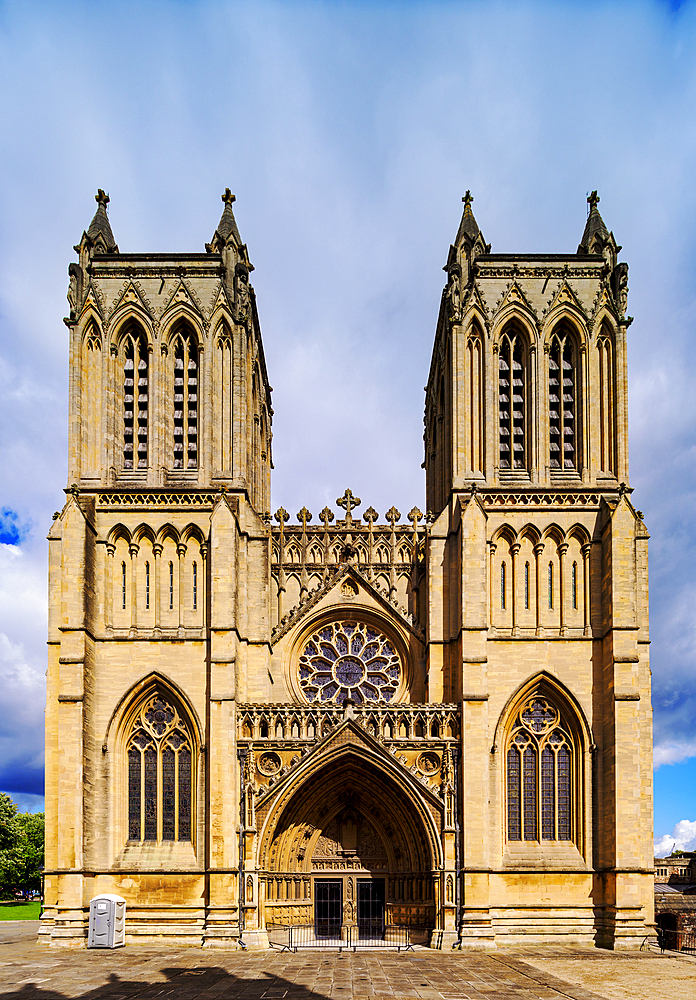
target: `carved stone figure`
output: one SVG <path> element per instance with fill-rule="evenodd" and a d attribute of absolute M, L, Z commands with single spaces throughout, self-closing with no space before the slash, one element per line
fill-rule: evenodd
<path fill-rule="evenodd" d="M 236 270 L 235 283 L 235 317 L 239 323 L 246 323 L 249 317 L 250 299 L 249 278 L 247 268 L 243 265 L 238 265 Z"/>
<path fill-rule="evenodd" d="M 614 270 L 613 279 L 614 291 L 614 295 L 617 307 L 621 316 L 625 316 L 628 302 L 628 264 L 624 262 L 618 264 Z"/>
<path fill-rule="evenodd" d="M 461 304 L 460 281 L 459 274 L 456 268 L 452 268 L 449 274 L 449 282 L 446 293 L 448 301 L 448 309 L 450 318 L 452 322 L 458 322 L 461 318 Z"/>
<path fill-rule="evenodd" d="M 67 294 L 67 298 L 70 306 L 70 318 L 75 319 L 77 310 L 82 298 L 82 270 L 79 265 L 75 263 L 71 263 L 68 268 L 69 280 L 69 286 Z"/>

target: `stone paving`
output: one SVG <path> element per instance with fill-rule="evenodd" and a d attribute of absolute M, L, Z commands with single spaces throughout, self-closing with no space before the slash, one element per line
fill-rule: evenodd
<path fill-rule="evenodd" d="M 696 961 L 678 956 L 662 956 L 656 952 L 619 954 L 591 949 L 532 948 L 481 954 L 469 952 L 438 953 L 425 949 L 400 954 L 384 951 L 343 954 L 334 952 L 252 953 L 183 949 L 155 949 L 133 946 L 113 951 L 49 949 L 35 944 L 36 924 L 6 922 L 0 925 L 0 994 L 12 998 L 38 1000 L 102 1000 L 138 1000 L 206 998 L 242 998 L 248 1000 L 394 1000 L 401 997 L 428 1000 L 656 1000 L 696 1000 Z"/>

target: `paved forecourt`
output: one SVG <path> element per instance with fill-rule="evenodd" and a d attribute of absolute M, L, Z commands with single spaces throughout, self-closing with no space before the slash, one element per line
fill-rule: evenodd
<path fill-rule="evenodd" d="M 68 998 L 122 1000 L 140 998 L 243 998 L 247 1000 L 318 1000 L 413 997 L 428 1000 L 592 1000 L 692 1000 L 696 995 L 696 960 L 653 952 L 624 954 L 588 949 L 530 949 L 490 953 L 417 951 L 399 954 L 383 951 L 366 953 L 308 952 L 295 953 L 203 951 L 195 948 L 157 950 L 132 946 L 114 951 L 52 949 L 36 945 L 34 924 L 6 922 L 0 929 L 0 992 L 3 996 L 41 1000 Z"/>

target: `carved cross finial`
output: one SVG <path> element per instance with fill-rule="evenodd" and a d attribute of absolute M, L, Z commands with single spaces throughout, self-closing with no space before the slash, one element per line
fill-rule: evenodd
<path fill-rule="evenodd" d="M 334 513 L 326 506 L 319 514 L 319 518 L 322 523 L 327 531 L 329 524 L 333 521 L 334 517 Z"/>
<path fill-rule="evenodd" d="M 99 188 L 95 197 L 96 202 L 105 207 L 110 201 L 109 195 L 105 193 L 103 189 Z"/>
<path fill-rule="evenodd" d="M 337 505 L 338 505 L 346 510 L 346 521 L 351 524 L 352 520 L 351 511 L 360 506 L 362 502 L 360 498 L 356 498 L 350 489 L 346 489 L 344 495 L 336 500 Z"/>
<path fill-rule="evenodd" d="M 363 516 L 364 520 L 371 526 L 373 522 L 377 520 L 379 516 L 378 512 L 374 509 L 375 508 L 371 506 L 364 512 Z"/>
<path fill-rule="evenodd" d="M 469 207 L 473 200 L 473 196 L 468 188 L 466 192 L 462 198 L 463 204 L 464 202 L 465 207 Z"/>
<path fill-rule="evenodd" d="M 236 195 L 232 194 L 230 189 L 228 186 L 225 191 L 221 197 L 222 201 L 227 205 L 232 205 L 236 200 Z"/>
<path fill-rule="evenodd" d="M 274 516 L 275 516 L 276 521 L 280 524 L 281 530 L 284 528 L 284 523 L 288 520 L 290 516 L 286 510 L 281 506 L 276 512 Z"/>
<path fill-rule="evenodd" d="M 385 514 L 386 519 L 393 527 L 395 523 L 399 521 L 401 517 L 401 514 L 395 506 L 392 506 L 389 511 Z"/>
<path fill-rule="evenodd" d="M 421 511 L 415 505 L 407 515 L 408 520 L 412 522 L 414 533 L 417 529 L 417 523 L 422 519 L 423 515 Z"/>
<path fill-rule="evenodd" d="M 296 516 L 297 520 L 301 523 L 305 530 L 307 523 L 311 522 L 312 515 L 304 505 L 303 508 L 298 512 Z"/>
<path fill-rule="evenodd" d="M 599 203 L 600 199 L 597 190 L 593 190 L 587 199 L 589 205 L 591 209 L 595 207 Z"/>

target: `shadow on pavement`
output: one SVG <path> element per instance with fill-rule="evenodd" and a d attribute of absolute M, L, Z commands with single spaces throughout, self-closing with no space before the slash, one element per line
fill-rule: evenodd
<path fill-rule="evenodd" d="M 239 977 L 222 968 L 213 966 L 193 969 L 187 968 L 166 968 L 161 970 L 166 979 L 150 982 L 122 979 L 115 973 L 110 974 L 107 982 L 84 993 L 75 992 L 63 993 L 37 982 L 22 983 L 13 991 L 1 994 L 9 1000 L 96 1000 L 146 1000 L 166 997 L 175 1000 L 191 999 L 206 995 L 217 998 L 243 998 L 247 1000 L 284 1000 L 330 1000 L 324 995 L 270 973 L 261 973 L 254 979 Z"/>

